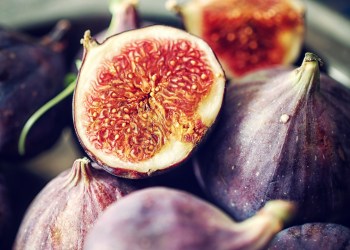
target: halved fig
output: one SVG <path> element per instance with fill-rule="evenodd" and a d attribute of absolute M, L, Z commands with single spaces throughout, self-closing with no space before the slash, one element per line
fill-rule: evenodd
<path fill-rule="evenodd" d="M 221 107 L 225 86 L 225 76 L 220 64 L 209 46 L 203 40 L 177 28 L 160 25 L 154 25 L 121 33 L 106 39 L 103 43 L 99 44 L 90 36 L 90 31 L 86 32 L 82 41 L 85 50 L 82 64 L 79 74 L 73 100 L 73 112 L 75 129 L 80 142 L 88 155 L 106 170 L 115 175 L 130 178 L 138 178 L 145 177 L 177 165 L 185 160 L 200 142 L 215 120 Z"/>
<path fill-rule="evenodd" d="M 183 4 L 179 4 L 174 0 L 169 0 L 167 4 L 169 8 L 174 10 L 181 15 L 184 25 L 187 31 L 204 39 L 212 48 L 218 57 L 228 77 L 237 78 L 255 70 L 281 64 L 291 64 L 296 60 L 300 52 L 304 37 L 304 19 L 305 7 L 302 0 L 266 0 L 262 1 L 252 0 L 227 0 L 223 1 L 211 0 L 190 0 Z"/>

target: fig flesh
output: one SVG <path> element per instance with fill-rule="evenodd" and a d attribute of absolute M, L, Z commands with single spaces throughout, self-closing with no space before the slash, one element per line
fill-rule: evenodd
<path fill-rule="evenodd" d="M 323 250 L 350 249 L 350 229 L 341 225 L 337 224 L 325 223 L 309 223 L 304 225 L 294 226 L 286 229 L 278 233 L 269 245 L 267 249 L 271 250 L 275 249 L 277 250 L 281 249 L 290 250 L 298 249 L 311 250 L 318 249 L 322 248 Z"/>
<path fill-rule="evenodd" d="M 210 47 L 203 41 L 182 30 L 167 26 L 155 25 L 121 33 L 106 39 L 101 45 L 92 39 L 89 32 L 86 32 L 83 41 L 85 51 L 73 98 L 73 114 L 76 133 L 87 154 L 96 162 L 109 172 L 116 175 L 131 178 L 139 178 L 149 176 L 177 165 L 187 159 L 190 154 L 203 138 L 215 120 L 221 107 L 225 85 L 225 77 L 221 67 Z"/>
<path fill-rule="evenodd" d="M 324 221 L 341 222 L 346 219 L 349 210 L 350 172 L 350 90 L 319 71 L 319 59 L 315 54 L 307 53 L 300 68 L 277 67 L 250 74 L 240 81 L 233 82 L 227 89 L 227 97 L 214 134 L 196 155 L 195 163 L 197 175 L 206 193 L 237 220 L 242 220 L 252 215 L 270 199 L 283 199 L 295 201 L 301 209 L 295 221 L 304 222 Z"/>
<path fill-rule="evenodd" d="M 17 146 L 21 131 L 25 123 L 33 112 L 63 89 L 63 80 L 65 72 L 64 60 L 62 51 L 63 45 L 60 39 L 70 26 L 67 22 L 63 21 L 57 24 L 52 33 L 39 40 L 29 37 L 24 34 L 4 29 L 0 29 L 0 159 L 11 160 L 15 160 L 20 158 L 18 151 Z M 28 149 L 26 153 L 27 158 L 37 155 L 55 143 L 65 123 L 58 115 L 57 111 L 48 113 L 38 125 L 34 127 L 32 132 L 29 136 L 27 141 Z"/>
<path fill-rule="evenodd" d="M 117 200 L 140 187 L 129 180 L 121 179 L 111 175 L 101 170 L 97 170 L 92 167 L 88 159 L 84 158 L 75 161 L 71 169 L 68 169 L 50 181 L 37 196 L 27 210 L 19 229 L 15 240 L 14 249 L 82 249 L 86 234 L 104 209 Z"/>
<path fill-rule="evenodd" d="M 84 248 L 86 250 L 108 249 L 159 250 L 163 249 L 174 250 L 191 250 L 196 249 L 207 250 L 218 249 L 222 250 L 249 249 L 263 249 L 277 232 L 281 230 L 284 224 L 294 212 L 293 204 L 283 201 L 271 201 L 253 217 L 241 223 L 237 223 L 219 209 L 189 193 L 173 189 L 158 187 L 142 189 L 132 193 L 108 207 L 88 234 Z"/>
<path fill-rule="evenodd" d="M 269 67 L 273 65 L 290 64 L 296 60 L 300 52 L 304 37 L 304 16 L 305 8 L 303 2 L 298 0 L 284 0 L 280 1 L 272 0 L 227 0 L 223 1 L 211 0 L 191 0 L 181 5 L 176 3 L 176 1 L 170 0 L 168 3 L 168 7 L 177 11 L 181 15 L 185 27 L 187 31 L 204 39 L 212 48 L 217 55 L 228 77 L 238 78 L 250 72 L 263 68 Z"/>

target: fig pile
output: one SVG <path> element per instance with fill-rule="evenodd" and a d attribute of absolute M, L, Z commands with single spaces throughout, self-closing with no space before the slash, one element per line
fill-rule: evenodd
<path fill-rule="evenodd" d="M 298 1 L 191 0 L 182 6 L 172 5 L 183 16 L 185 30 L 159 23 L 150 25 L 139 23 L 135 0 L 111 0 L 111 11 L 113 15 L 110 28 L 94 36 L 87 29 L 81 41 L 84 50 L 76 79 L 54 99 L 64 98 L 73 93 L 73 103 L 69 110 L 73 116 L 74 132 L 87 157 L 75 160 L 72 167 L 50 180 L 28 207 L 16 236 L 13 249 L 153 249 L 186 250 L 285 249 L 347 246 L 349 234 L 345 224 L 349 222 L 350 168 L 350 90 L 319 71 L 320 59 L 312 53 L 307 53 L 300 67 L 287 66 L 299 56 L 304 30 L 304 5 Z M 17 93 L 10 98 L 28 100 L 32 98 L 41 105 L 50 99 L 41 98 L 44 93 L 53 97 L 62 81 L 63 67 L 60 57 L 61 43 L 29 40 L 20 36 L 0 32 L 0 49 L 0 84 L 6 91 L 0 94 L 0 153 L 11 148 L 4 138 L 15 135 L 27 119 L 19 120 L 22 114 L 13 111 L 18 102 L 7 102 L 7 92 Z M 34 141 L 28 140 L 26 144 L 28 150 L 40 150 Z M 45 81 L 51 84 L 34 88 L 33 79 Z M 58 131 L 52 124 L 45 127 L 52 134 Z M 46 137 L 46 130 L 38 128 L 40 138 Z M 0 202 L 0 231 L 2 223 L 2 207 Z M 10 120 L 1 119 L 14 114 Z M 48 147 L 45 143 L 39 144 L 44 148 Z"/>

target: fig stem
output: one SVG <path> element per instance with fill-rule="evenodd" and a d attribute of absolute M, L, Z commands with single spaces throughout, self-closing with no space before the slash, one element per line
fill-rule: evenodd
<path fill-rule="evenodd" d="M 30 130 L 39 118 L 49 110 L 60 102 L 71 94 L 73 93 L 76 83 L 76 79 L 75 79 L 71 82 L 70 82 L 66 88 L 56 96 L 41 107 L 28 119 L 24 126 L 22 130 L 19 138 L 18 149 L 20 155 L 24 155 L 25 153 L 25 144 L 27 136 Z"/>
<path fill-rule="evenodd" d="M 297 80 L 293 83 L 300 88 L 300 93 L 307 93 L 308 95 L 319 89 L 320 85 L 320 71 L 319 67 L 322 65 L 322 61 L 317 55 L 310 52 L 306 52 L 301 66 L 295 71 L 297 75 L 295 79 Z"/>
<path fill-rule="evenodd" d="M 64 185 L 65 186 L 69 186 L 73 187 L 77 185 L 80 181 L 81 180 L 83 180 L 84 183 L 88 183 L 90 179 L 89 177 L 91 176 L 90 165 L 90 160 L 86 157 L 82 157 L 84 158 L 77 159 L 74 161 L 69 177 Z"/>
<path fill-rule="evenodd" d="M 246 248 L 244 246 L 251 245 L 254 241 L 254 246 L 249 249 L 263 249 L 278 232 L 282 230 L 287 223 L 293 218 L 297 211 L 296 204 L 290 201 L 278 200 L 273 200 L 266 203 L 264 207 L 258 211 L 256 215 L 238 224 L 236 230 L 242 232 L 239 239 L 242 248 Z"/>
<path fill-rule="evenodd" d="M 51 47 L 51 49 L 57 52 L 61 52 L 64 48 L 63 44 L 59 43 L 70 28 L 71 26 L 70 22 L 67 20 L 60 20 L 49 34 L 45 36 L 41 39 L 40 44 L 46 46 Z"/>
<path fill-rule="evenodd" d="M 130 7 L 134 8 L 138 3 L 138 0 L 110 0 L 109 6 L 109 10 L 112 15 L 112 17 L 108 28 L 105 37 L 106 38 L 117 33 L 121 32 L 125 30 L 125 25 L 130 26 L 130 21 L 136 26 L 137 21 L 134 14 L 130 17 L 126 15 Z M 133 21 L 125 19 L 129 17 L 134 19 Z M 129 29 L 129 27 L 126 28 L 127 29 Z"/>

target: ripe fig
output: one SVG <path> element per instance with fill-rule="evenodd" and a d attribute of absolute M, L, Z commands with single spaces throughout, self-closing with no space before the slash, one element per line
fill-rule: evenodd
<path fill-rule="evenodd" d="M 161 187 L 154 187 L 137 191 L 130 194 L 106 209 L 88 234 L 84 247 L 85 250 L 109 249 L 158 250 L 164 249 L 171 250 L 191 250 L 195 249 L 208 250 L 218 249 L 223 250 L 248 249 L 261 249 L 268 244 L 274 235 L 282 229 L 284 222 L 290 218 L 294 211 L 294 205 L 285 201 L 271 201 L 253 217 L 241 223 L 236 223 L 226 214 L 209 203 L 183 191 Z"/>
<path fill-rule="evenodd" d="M 6 231 L 9 230 L 12 216 L 11 212 L 10 203 L 8 196 L 8 192 L 6 183 L 5 182 L 4 176 L 0 173 L 0 249 L 4 249 L 6 243 L 7 237 Z"/>
<path fill-rule="evenodd" d="M 341 225 L 337 224 L 325 223 L 309 223 L 304 225 L 294 226 L 286 229 L 278 233 L 269 245 L 268 250 L 277 250 L 281 249 L 288 250 L 300 249 L 307 250 L 321 249 L 323 250 L 350 249 L 350 229 Z"/>
<path fill-rule="evenodd" d="M 118 200 L 122 197 L 135 190 L 139 187 L 130 180 L 120 179 L 103 171 L 92 168 L 88 159 L 84 158 L 75 161 L 71 169 L 68 169 L 50 181 L 37 196 L 29 207 L 19 228 L 14 245 L 14 249 L 82 249 L 86 234 L 104 209 L 113 202 Z"/>
<path fill-rule="evenodd" d="M 95 39 L 99 41 L 105 40 L 108 36 L 122 32 L 128 30 L 137 28 L 139 25 L 139 20 L 138 13 L 136 8 L 137 0 L 111 0 L 109 7 L 112 17 L 108 29 L 103 31 L 96 35 Z M 22 131 L 20 137 L 19 146 L 19 151 L 24 154 L 27 135 L 33 126 L 44 114 L 48 113 L 51 109 L 60 105 L 64 101 L 66 102 L 67 97 L 71 97 L 75 87 L 76 83 L 76 75 L 81 63 L 81 58 L 83 55 L 83 49 L 78 52 L 73 68 L 73 73 L 67 74 L 65 79 L 68 83 L 65 89 L 64 89 L 54 97 L 38 109 L 32 115 L 27 121 Z M 71 102 L 71 98 L 67 101 Z M 69 124 L 71 125 L 71 121 Z"/>
<path fill-rule="evenodd" d="M 185 160 L 200 142 L 214 122 L 221 107 L 225 85 L 225 77 L 221 67 L 210 47 L 202 40 L 182 30 L 167 26 L 156 25 L 120 33 L 107 39 L 101 45 L 92 39 L 88 30 L 84 36 L 83 43 L 85 51 L 73 98 L 73 115 L 76 132 L 82 146 L 91 158 L 109 172 L 115 175 L 130 178 L 139 178 L 149 176 L 177 165 Z"/>
<path fill-rule="evenodd" d="M 69 27 L 69 22 L 63 21 L 58 23 L 52 33 L 39 40 L 29 37 L 24 34 L 4 29 L 0 29 L 0 159 L 12 160 L 19 158 L 17 147 L 20 133 L 25 123 L 31 114 L 60 91 L 63 89 L 63 80 L 65 72 L 65 67 L 62 53 L 63 45 L 60 39 Z M 28 148 L 26 157 L 34 156 L 46 149 L 54 143 L 60 134 L 61 130 L 64 124 L 57 111 L 48 113 L 43 120 L 34 128 L 27 141 Z"/>
<path fill-rule="evenodd" d="M 304 37 L 304 17 L 305 7 L 301 0 L 284 0 L 280 1 L 272 0 L 227 0 L 223 1 L 211 0 L 191 0 L 181 5 L 177 4 L 174 0 L 168 2 L 168 7 L 176 11 L 181 15 L 185 27 L 187 31 L 202 38 L 209 44 L 216 54 L 222 64 L 227 76 L 237 78 L 256 70 L 276 65 L 293 63 L 297 58 L 300 52 Z"/>
<path fill-rule="evenodd" d="M 238 220 L 242 220 L 252 215 L 270 199 L 283 199 L 295 201 L 300 208 L 296 222 L 330 221 L 339 222 L 344 220 L 350 208 L 349 200 L 350 186 L 350 98 L 350 90 L 319 71 L 319 57 L 307 52 L 300 68 L 284 67 L 276 67 L 247 75 L 244 79 L 231 84 L 227 89 L 227 98 L 214 134 L 197 154 L 195 161 L 197 175 L 205 191 L 218 205 L 222 207 Z"/>

